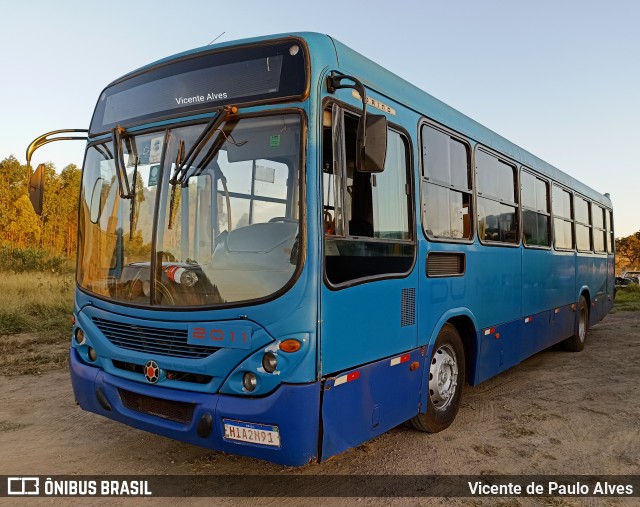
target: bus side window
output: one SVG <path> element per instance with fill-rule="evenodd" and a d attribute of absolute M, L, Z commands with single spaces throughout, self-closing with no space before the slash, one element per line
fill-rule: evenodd
<path fill-rule="evenodd" d="M 445 132 L 430 125 L 423 125 L 421 131 L 423 179 L 422 189 L 423 223 L 426 234 L 431 238 L 450 240 L 468 240 L 472 238 L 471 215 L 472 189 L 470 167 L 470 151 L 468 145 Z"/>
<path fill-rule="evenodd" d="M 335 176 L 333 167 L 332 130 L 331 111 L 325 110 L 323 113 L 322 144 L 322 173 L 323 205 L 323 225 L 324 233 L 328 235 L 335 235 L 335 195 L 336 190 Z"/>
<path fill-rule="evenodd" d="M 357 120 L 350 116 L 342 115 L 342 110 L 334 108 L 333 115 L 341 115 L 335 121 L 343 132 L 338 132 L 340 139 L 334 139 L 336 125 L 332 119 L 330 111 L 325 111 L 323 122 L 323 218 L 325 235 L 343 235 L 343 228 L 346 227 L 349 236 L 366 236 L 373 237 L 371 191 L 370 174 L 355 172 L 355 137 L 357 130 Z M 340 203 L 344 203 L 345 224 L 341 224 L 342 217 Z M 336 141 L 342 145 L 335 148 Z"/>
<path fill-rule="evenodd" d="M 573 225 L 573 208 L 572 201 L 573 195 L 568 191 L 554 184 L 552 188 L 552 203 L 553 217 L 554 239 L 554 245 L 555 249 L 570 250 L 574 248 Z"/>
<path fill-rule="evenodd" d="M 323 221 L 325 237 L 325 262 L 327 278 L 334 285 L 353 280 L 407 272 L 413 263 L 415 244 L 410 231 L 410 198 L 408 190 L 408 144 L 399 133 L 389 130 L 387 137 L 387 155 L 384 172 L 373 174 L 361 172 L 355 168 L 358 118 L 334 105 L 331 118 L 331 126 L 327 125 L 325 110 L 323 125 Z"/>
<path fill-rule="evenodd" d="M 522 232 L 524 244 L 528 247 L 549 247 L 551 243 L 550 228 L 550 214 L 549 183 L 529 172 L 522 170 L 521 175 Z"/>
<path fill-rule="evenodd" d="M 478 199 L 478 213 L 479 237 L 481 241 L 509 244 L 515 244 L 519 243 L 517 218 L 518 198 L 515 191 L 516 175 L 516 167 L 502 160 L 496 156 L 478 148 L 476 152 L 476 175 Z"/>

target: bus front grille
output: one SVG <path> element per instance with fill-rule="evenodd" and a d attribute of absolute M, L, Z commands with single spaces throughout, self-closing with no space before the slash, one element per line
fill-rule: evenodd
<path fill-rule="evenodd" d="M 168 420 L 184 424 L 189 424 L 193 418 L 194 404 L 188 403 L 161 399 L 136 393 L 122 389 L 118 389 L 121 400 L 124 406 L 129 409 L 138 412 L 158 417 Z"/>
<path fill-rule="evenodd" d="M 185 330 L 142 326 L 94 317 L 93 322 L 104 335 L 113 345 L 125 349 L 157 355 L 186 358 L 203 358 L 209 356 L 220 348 L 206 347 L 188 344 L 187 339 L 188 330 Z"/>
<path fill-rule="evenodd" d="M 212 376 L 194 373 L 178 371 L 176 370 L 166 370 L 165 374 L 167 379 L 182 382 L 201 384 L 207 384 L 211 382 L 213 378 Z M 125 371 L 136 373 L 142 376 L 145 374 L 145 367 L 139 364 L 116 360 L 112 360 L 112 362 L 114 367 Z"/>

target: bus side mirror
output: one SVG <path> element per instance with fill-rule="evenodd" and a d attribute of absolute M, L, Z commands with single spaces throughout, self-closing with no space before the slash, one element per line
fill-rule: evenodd
<path fill-rule="evenodd" d="M 386 116 L 382 115 L 366 114 L 366 127 L 361 116 L 358 126 L 356 162 L 356 167 L 359 172 L 372 173 L 378 173 L 383 171 L 385 163 L 387 147 L 387 121 Z"/>
<path fill-rule="evenodd" d="M 41 147 L 52 142 L 66 140 L 87 140 L 87 136 L 63 136 L 60 134 L 75 133 L 88 133 L 87 129 L 64 129 L 49 132 L 38 137 L 31 142 L 27 148 L 26 153 L 27 170 L 31 172 L 31 161 L 33 153 Z M 35 171 L 29 178 L 29 185 L 28 187 L 29 197 L 36 214 L 41 215 L 43 207 L 44 181 L 45 177 L 45 168 L 44 164 L 40 164 Z"/>
<path fill-rule="evenodd" d="M 45 164 L 39 164 L 37 168 L 31 176 L 29 182 L 29 197 L 35 212 L 38 216 L 42 214 L 43 206 L 44 184 L 45 168 Z"/>

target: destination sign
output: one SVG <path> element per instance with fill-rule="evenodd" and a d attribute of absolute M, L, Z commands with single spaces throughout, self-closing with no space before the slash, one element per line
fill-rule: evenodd
<path fill-rule="evenodd" d="M 202 112 L 222 105 L 269 101 L 286 98 L 301 98 L 306 91 L 306 58 L 297 40 L 268 45 L 245 47 L 193 56 L 147 70 L 109 86 L 99 98 L 90 129 L 91 134 L 103 133 L 117 125 L 125 127 L 187 113 Z"/>

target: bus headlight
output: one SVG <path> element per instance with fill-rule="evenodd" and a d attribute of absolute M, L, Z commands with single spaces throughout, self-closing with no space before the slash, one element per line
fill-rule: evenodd
<path fill-rule="evenodd" d="M 316 349 L 309 346 L 310 338 L 309 334 L 300 333 L 298 334 L 287 334 L 285 339 L 269 341 L 258 349 L 252 352 L 232 370 L 218 391 L 222 394 L 249 396 L 263 396 L 274 392 L 281 384 L 286 383 L 298 384 L 311 382 L 315 380 L 315 357 L 312 352 Z M 300 369 L 302 362 L 306 362 L 305 367 Z"/>
<path fill-rule="evenodd" d="M 77 344 L 82 346 L 85 342 L 85 334 L 83 330 L 79 327 L 78 327 L 75 332 L 75 339 Z"/>
<path fill-rule="evenodd" d="M 98 356 L 96 351 L 93 347 L 89 347 L 88 350 L 88 356 L 91 361 L 94 362 L 97 360 Z"/>
<path fill-rule="evenodd" d="M 277 359 L 276 355 L 272 352 L 266 352 L 262 358 L 262 365 L 264 369 L 267 373 L 272 373 L 276 370 L 277 366 Z"/>
<path fill-rule="evenodd" d="M 255 374 L 251 372 L 245 372 L 243 376 L 243 381 L 242 381 L 244 389 L 249 392 L 253 392 L 256 389 L 257 385 L 257 378 Z"/>

